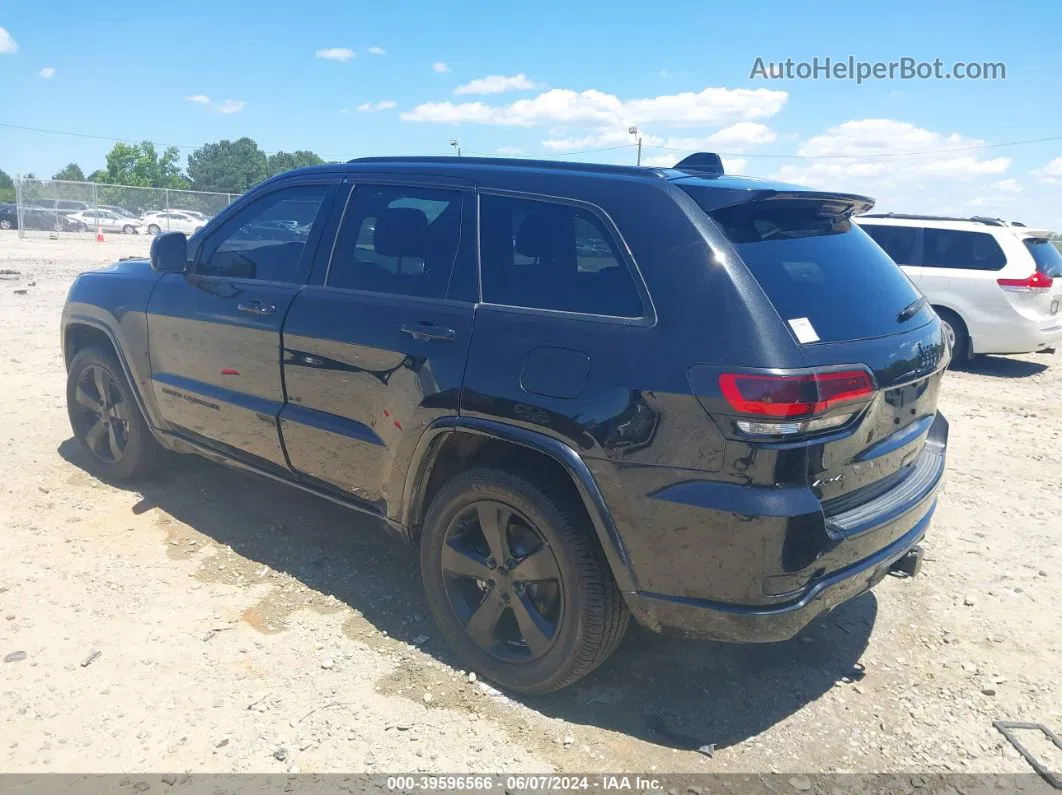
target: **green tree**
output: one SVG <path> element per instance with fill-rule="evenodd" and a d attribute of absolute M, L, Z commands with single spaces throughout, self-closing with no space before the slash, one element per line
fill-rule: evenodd
<path fill-rule="evenodd" d="M 85 181 L 85 176 L 82 170 L 78 164 L 71 162 L 62 169 L 53 175 L 52 180 L 69 181 Z"/>
<path fill-rule="evenodd" d="M 190 154 L 188 160 L 188 176 L 196 190 L 236 193 L 242 193 L 263 180 L 269 175 L 268 161 L 265 154 L 252 139 L 244 137 L 234 141 L 224 140 L 203 145 Z"/>
<path fill-rule="evenodd" d="M 170 147 L 158 154 L 153 143 L 148 140 L 137 144 L 116 143 L 106 157 L 107 170 L 93 172 L 93 181 L 128 186 L 162 188 L 188 188 L 188 181 L 182 173 L 179 165 L 180 153 L 176 147 Z"/>
<path fill-rule="evenodd" d="M 267 172 L 270 177 L 290 170 L 307 166 L 319 165 L 324 163 L 323 159 L 313 152 L 306 150 L 298 150 L 291 153 L 281 151 L 269 156 L 267 160 Z"/>
<path fill-rule="evenodd" d="M 7 202 L 14 203 L 16 197 L 16 193 L 13 180 L 6 172 L 0 169 L 0 202 Z"/>

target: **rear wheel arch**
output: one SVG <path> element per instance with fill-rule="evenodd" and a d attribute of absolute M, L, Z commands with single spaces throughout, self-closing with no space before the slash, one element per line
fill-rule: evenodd
<path fill-rule="evenodd" d="M 407 528 L 411 540 L 418 544 L 422 524 L 431 501 L 448 482 L 461 473 L 475 467 L 494 467 L 522 476 L 570 499 L 583 511 L 595 532 L 596 540 L 604 552 L 616 583 L 622 592 L 634 592 L 636 586 L 625 550 L 599 489 L 591 474 L 576 452 L 553 438 L 500 423 L 462 418 L 450 418 L 446 428 L 440 428 L 420 445 L 421 454 L 409 469 L 402 525 Z"/>
<path fill-rule="evenodd" d="M 931 308 L 954 329 L 956 336 L 956 345 L 953 355 L 955 363 L 960 364 L 973 356 L 973 347 L 968 325 L 960 312 L 952 308 L 934 303 Z"/>

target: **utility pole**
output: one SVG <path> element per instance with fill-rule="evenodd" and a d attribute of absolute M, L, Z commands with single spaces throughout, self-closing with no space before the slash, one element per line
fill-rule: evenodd
<path fill-rule="evenodd" d="M 458 139 L 454 138 L 449 139 L 449 144 L 454 148 L 457 157 L 461 157 L 461 151 Z"/>
<path fill-rule="evenodd" d="M 642 139 L 636 126 L 631 126 L 628 131 L 630 135 L 636 136 L 637 144 L 637 165 L 640 166 L 642 146 Z"/>

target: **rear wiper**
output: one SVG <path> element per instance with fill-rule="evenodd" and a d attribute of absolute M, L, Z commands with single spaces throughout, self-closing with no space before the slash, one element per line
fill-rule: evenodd
<path fill-rule="evenodd" d="M 908 305 L 897 314 L 897 322 L 902 323 L 908 320 L 916 315 L 926 303 L 926 299 L 923 297 L 919 297 Z"/>

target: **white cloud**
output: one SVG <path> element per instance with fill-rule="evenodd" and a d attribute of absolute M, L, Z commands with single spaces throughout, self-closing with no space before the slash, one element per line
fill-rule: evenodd
<path fill-rule="evenodd" d="M 378 46 L 373 46 L 368 49 L 367 52 L 372 55 L 377 56 L 381 56 L 386 54 L 386 50 Z"/>
<path fill-rule="evenodd" d="M 1021 186 L 1015 179 L 1012 178 L 993 183 L 992 187 L 1005 192 L 1015 193 L 1023 191 Z"/>
<path fill-rule="evenodd" d="M 504 146 L 506 147 L 501 147 L 496 150 L 497 153 L 503 155 L 517 155 L 521 154 L 525 151 L 523 147 L 515 146 Z"/>
<path fill-rule="evenodd" d="M 434 72 L 439 73 L 445 73 L 450 71 L 450 67 L 444 62 L 439 61 L 432 64 L 432 68 Z"/>
<path fill-rule="evenodd" d="M 681 159 L 687 152 L 708 151 L 720 151 L 740 152 L 756 145 L 774 142 L 777 136 L 768 126 L 757 122 L 739 122 L 707 135 L 698 137 L 661 136 L 642 133 L 643 146 L 651 149 L 657 147 L 686 151 L 660 156 L 660 160 Z M 627 145 L 636 143 L 634 136 L 621 128 L 601 131 L 579 138 L 549 139 L 542 142 L 544 148 L 555 151 L 576 150 L 598 147 Z"/>
<path fill-rule="evenodd" d="M 457 95 L 488 95 L 520 90 L 533 90 L 538 86 L 522 72 L 512 76 L 492 75 L 482 78 L 475 79 L 466 84 L 457 87 L 453 93 Z"/>
<path fill-rule="evenodd" d="M 397 106 L 397 102 L 390 100 L 385 100 L 374 103 L 367 102 L 358 106 L 356 110 L 363 112 L 375 112 L 392 109 Z"/>
<path fill-rule="evenodd" d="M 1038 178 L 1041 182 L 1052 183 L 1062 182 L 1062 156 L 1053 159 L 1040 169 L 1033 170 L 1031 173 Z"/>
<path fill-rule="evenodd" d="M 354 51 L 348 48 L 329 48 L 316 50 L 315 58 L 344 62 L 348 61 L 356 57 Z"/>
<path fill-rule="evenodd" d="M 972 198 L 967 201 L 968 205 L 976 207 L 994 207 L 999 205 L 1011 203 L 1015 200 L 1015 196 L 1001 195 L 996 195 L 992 196 L 979 196 Z"/>
<path fill-rule="evenodd" d="M 39 77 L 45 79 L 49 79 L 53 78 L 56 73 L 56 69 L 52 67 L 43 67 L 39 72 Z"/>
<path fill-rule="evenodd" d="M 985 142 L 955 133 L 945 134 L 934 132 L 907 122 L 887 119 L 865 119 L 845 122 L 807 140 L 796 151 L 809 162 L 783 165 L 773 176 L 778 179 L 814 186 L 870 192 L 888 190 L 900 184 L 911 183 L 918 184 L 926 180 L 960 180 L 1005 173 L 1012 161 L 1005 157 L 984 158 L 976 151 L 946 151 L 978 146 Z"/>
<path fill-rule="evenodd" d="M 660 124 L 674 127 L 713 126 L 769 117 L 781 110 L 788 98 L 787 92 L 765 89 L 741 89 L 707 88 L 702 91 L 623 100 L 614 95 L 592 89 L 579 92 L 566 89 L 551 89 L 532 98 L 519 100 L 507 105 L 488 105 L 481 102 L 454 103 L 448 102 L 425 103 L 402 115 L 405 121 L 445 123 L 472 123 L 529 127 L 541 124 L 580 124 L 599 127 L 611 126 L 624 128 L 629 124 Z"/>
<path fill-rule="evenodd" d="M 233 114 L 241 112 L 246 106 L 248 102 L 240 100 L 227 99 L 215 106 L 216 111 L 223 114 Z"/>
<path fill-rule="evenodd" d="M 17 52 L 19 48 L 17 43 L 7 30 L 0 26 L 0 54 L 13 54 Z"/>
<path fill-rule="evenodd" d="M 199 104 L 210 104 L 210 99 L 208 96 L 201 94 L 186 96 L 185 99 L 187 101 Z"/>

